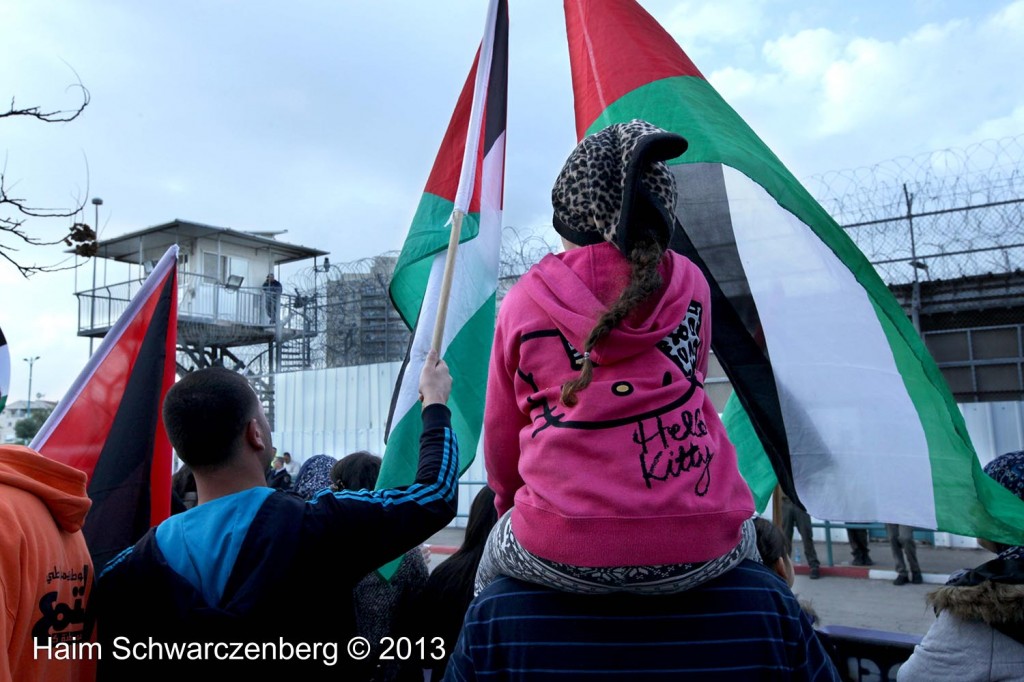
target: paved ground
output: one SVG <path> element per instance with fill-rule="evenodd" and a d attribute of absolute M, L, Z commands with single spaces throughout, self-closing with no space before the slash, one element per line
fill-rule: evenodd
<path fill-rule="evenodd" d="M 934 620 L 934 615 L 925 602 L 925 596 L 948 579 L 949 574 L 963 568 L 975 567 L 995 556 L 984 549 L 964 549 L 938 548 L 917 543 L 917 555 L 926 584 L 896 586 L 891 583 L 896 576 L 890 548 L 887 542 L 871 542 L 870 553 L 875 565 L 869 568 L 852 567 L 849 547 L 845 544 L 833 544 L 834 568 L 825 567 L 826 553 L 824 543 L 816 543 L 816 550 L 822 565 L 823 578 L 816 580 L 808 579 L 806 566 L 799 566 L 794 592 L 802 599 L 808 601 L 817 612 L 822 625 L 843 625 L 922 635 Z"/>
<path fill-rule="evenodd" d="M 822 562 L 822 579 L 810 580 L 806 575 L 807 565 L 798 566 L 794 592 L 817 612 L 820 625 L 842 625 L 921 635 L 925 633 L 935 617 L 925 603 L 925 596 L 957 569 L 976 566 L 995 556 L 983 549 L 960 549 L 938 548 L 918 543 L 918 558 L 927 583 L 919 585 L 908 584 L 898 587 L 892 584 L 895 574 L 889 545 L 885 542 L 871 542 L 870 554 L 875 565 L 869 568 L 851 567 L 849 546 L 844 543 L 833 543 L 833 568 L 825 565 L 827 555 L 825 543 L 816 543 L 817 554 Z M 429 540 L 434 549 L 432 566 L 437 564 L 462 543 L 461 529 L 445 529 Z"/>

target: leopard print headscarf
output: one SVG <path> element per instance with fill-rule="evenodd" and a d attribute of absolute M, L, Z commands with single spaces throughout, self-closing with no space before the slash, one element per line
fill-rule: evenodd
<path fill-rule="evenodd" d="M 554 228 L 567 240 L 581 246 L 609 241 L 627 256 L 634 245 L 655 239 L 664 249 L 669 242 L 674 224 L 676 190 L 674 178 L 664 161 L 678 156 L 686 150 L 687 142 L 683 137 L 660 129 L 645 121 L 636 119 L 626 123 L 614 124 L 582 140 L 569 157 L 556 180 L 552 193 Z"/>

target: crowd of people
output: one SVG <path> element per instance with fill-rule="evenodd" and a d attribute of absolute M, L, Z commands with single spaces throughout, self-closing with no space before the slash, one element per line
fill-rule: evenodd
<path fill-rule="evenodd" d="M 811 610 L 793 595 L 792 530 L 801 532 L 812 580 L 821 576 L 808 516 L 797 504 L 783 499 L 783 529 L 758 517 L 723 425 L 703 386 L 710 347 L 710 287 L 696 264 L 666 248 L 675 227 L 675 180 L 666 163 L 687 150 L 687 140 L 639 120 L 608 127 L 584 139 L 571 154 L 553 186 L 553 222 L 566 250 L 543 258 L 507 295 L 497 320 L 485 405 L 483 451 L 489 482 L 472 501 L 462 547 L 430 573 L 422 544 L 456 516 L 459 442 L 447 404 L 453 378 L 435 350 L 427 354 L 420 377 L 422 433 L 415 482 L 399 488 L 376 490 L 381 458 L 367 452 L 293 460 L 288 451 L 278 456 L 263 408 L 245 377 L 221 367 L 192 371 L 170 389 L 161 408 L 165 431 L 183 465 L 173 481 L 174 514 L 102 567 L 93 567 L 80 531 L 89 507 L 84 475 L 21 447 L 0 447 L 0 539 L 0 643 L 6 646 L 0 680 L 218 678 L 243 671 L 355 680 L 719 679 L 840 680 Z M 940 618 L 899 674 L 901 679 L 1020 679 L 1024 672 L 1024 549 L 993 544 L 998 559 L 954 578 L 931 598 Z M 921 581 L 911 533 L 895 526 L 889 535 L 901 569 L 897 583 Z M 985 471 L 1017 496 L 1024 496 L 1024 454 L 997 458 Z M 851 529 L 855 564 L 870 564 L 866 537 Z M 376 569 L 396 560 L 395 576 L 385 581 Z M 102 656 L 69 645 L 96 643 Z"/>

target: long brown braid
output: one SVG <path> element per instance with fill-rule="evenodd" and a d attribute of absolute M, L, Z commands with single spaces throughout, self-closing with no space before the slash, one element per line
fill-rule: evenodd
<path fill-rule="evenodd" d="M 665 249 L 654 240 L 639 244 L 632 249 L 628 257 L 631 267 L 631 274 L 629 282 L 613 305 L 603 314 L 587 337 L 582 350 L 584 354 L 581 371 L 578 377 L 563 384 L 561 394 L 561 402 L 568 407 L 576 405 L 578 401 L 577 393 L 587 387 L 591 382 L 593 375 L 593 364 L 589 355 L 599 341 L 607 335 L 631 312 L 661 288 L 663 280 L 657 268 Z"/>

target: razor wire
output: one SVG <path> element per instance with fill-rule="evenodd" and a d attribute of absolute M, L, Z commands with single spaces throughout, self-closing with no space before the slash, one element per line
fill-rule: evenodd
<path fill-rule="evenodd" d="M 906 284 L 921 276 L 930 280 L 945 280 L 1013 272 L 1024 266 L 1024 135 L 987 140 L 959 149 L 946 149 L 908 157 L 899 157 L 867 167 L 836 171 L 813 176 L 805 183 L 806 188 L 845 230 L 889 285 Z"/>

